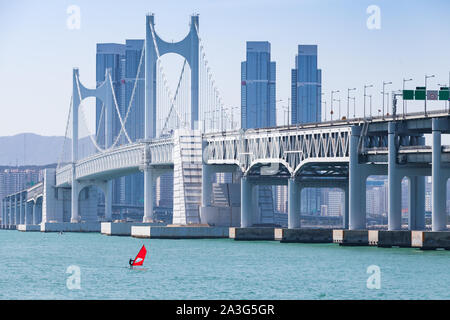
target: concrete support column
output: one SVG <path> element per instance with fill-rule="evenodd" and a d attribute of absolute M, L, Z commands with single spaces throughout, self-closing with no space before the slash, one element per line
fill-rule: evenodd
<path fill-rule="evenodd" d="M 343 223 L 343 227 L 344 229 L 348 229 L 349 227 L 349 185 L 347 184 L 348 185 L 343 188 L 344 194 L 344 206 Z"/>
<path fill-rule="evenodd" d="M 78 202 L 79 190 L 79 184 L 76 180 L 75 170 L 75 166 L 73 166 L 72 171 L 73 169 L 72 178 L 71 199 L 71 223 L 78 223 L 79 221 L 79 212 L 78 208 L 79 200 Z M 34 220 L 35 213 L 35 208 L 36 204 L 34 204 L 33 209 L 33 222 Z M 34 221 L 33 224 L 35 224 Z"/>
<path fill-rule="evenodd" d="M 17 201 L 16 196 L 13 196 L 13 208 L 14 206 L 13 215 L 13 225 L 17 225 L 17 219 L 18 221 L 17 216 L 18 211 L 17 208 Z"/>
<path fill-rule="evenodd" d="M 388 230 L 401 230 L 401 176 L 400 176 L 397 164 L 397 156 L 396 135 L 395 137 L 396 129 L 396 122 L 389 122 L 388 125 Z"/>
<path fill-rule="evenodd" d="M 301 228 L 301 222 L 300 217 L 301 213 L 300 211 L 301 191 L 299 183 L 295 181 L 295 178 L 290 178 L 288 181 L 288 228 L 290 229 Z"/>
<path fill-rule="evenodd" d="M 151 222 L 153 218 L 153 189 L 152 191 L 153 183 L 153 173 L 151 168 L 145 168 L 144 171 L 144 213 L 143 222 Z"/>
<path fill-rule="evenodd" d="M 419 176 L 410 177 L 409 202 L 409 230 L 423 230 L 425 227 L 425 177 Z"/>
<path fill-rule="evenodd" d="M 432 122 L 432 231 L 442 231 L 446 229 L 446 180 L 443 176 L 441 158 L 441 132 L 444 126 L 441 120 L 433 117 Z"/>
<path fill-rule="evenodd" d="M 30 224 L 31 221 L 30 220 L 28 216 L 29 216 L 28 205 L 28 203 L 25 199 L 24 206 L 24 223 L 25 225 Z"/>
<path fill-rule="evenodd" d="M 23 195 L 21 194 L 20 193 L 19 209 L 20 207 L 19 214 L 19 224 L 24 224 L 24 217 L 23 200 Z"/>
<path fill-rule="evenodd" d="M 210 165 L 204 164 L 202 166 L 202 207 L 206 207 L 211 206 L 212 196 L 212 185 L 211 181 L 212 173 L 212 169 Z"/>
<path fill-rule="evenodd" d="M 361 131 L 361 126 L 353 126 L 351 130 L 349 160 L 349 229 L 351 230 L 366 229 L 366 217 L 365 188 L 366 190 L 365 181 L 365 176 L 358 160 L 358 148 Z"/>
<path fill-rule="evenodd" d="M 253 223 L 252 219 L 253 213 L 253 191 L 254 187 L 247 177 L 241 177 L 241 227 L 244 228 L 251 227 Z"/>
<path fill-rule="evenodd" d="M 112 217 L 112 180 L 110 180 L 106 182 L 105 195 L 105 220 L 107 221 L 111 221 Z"/>
<path fill-rule="evenodd" d="M 36 201 L 33 201 L 33 206 L 32 210 L 33 218 L 33 225 L 36 225 L 37 223 L 37 206 Z"/>
<path fill-rule="evenodd" d="M 2 227 L 6 226 L 5 225 L 6 218 L 5 211 L 5 201 L 6 200 L 2 199 L 2 214 L 1 212 L 2 216 Z"/>
<path fill-rule="evenodd" d="M 9 200 L 9 202 L 8 223 L 9 226 L 13 225 L 13 220 L 12 203 L 12 199 L 10 195 Z"/>

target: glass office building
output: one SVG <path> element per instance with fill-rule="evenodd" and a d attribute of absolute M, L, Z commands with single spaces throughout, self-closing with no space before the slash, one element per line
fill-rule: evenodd
<path fill-rule="evenodd" d="M 295 68 L 291 70 L 291 124 L 298 124 L 316 122 L 321 122 L 321 90 L 322 74 L 321 70 L 317 68 L 318 63 L 317 54 L 317 45 L 298 45 L 298 53 L 295 58 Z"/>
<path fill-rule="evenodd" d="M 298 53 L 295 58 L 295 68 L 291 70 L 291 124 L 301 124 L 321 121 L 321 91 L 322 73 L 318 67 L 318 50 L 317 45 L 298 45 Z M 306 188 L 302 191 L 301 212 L 308 214 L 316 214 L 320 212 L 321 196 L 320 189 Z"/>
<path fill-rule="evenodd" d="M 145 60 L 143 57 L 138 76 L 137 74 L 144 46 L 144 40 L 140 39 L 129 39 L 123 44 L 106 43 L 104 44 L 97 44 L 96 67 L 96 78 L 98 86 L 103 82 L 106 68 L 111 68 L 112 74 L 112 79 L 118 106 L 122 118 L 124 121 L 131 100 L 132 104 L 125 126 L 128 134 L 133 142 L 144 138 L 145 100 Z M 113 205 L 120 204 L 124 211 L 127 211 L 127 206 L 132 207 L 143 206 L 143 201 L 144 185 L 142 172 L 115 179 L 113 182 Z M 102 116 L 102 102 L 97 99 L 96 110 L 97 142 L 104 147 L 104 113 Z M 114 107 L 113 118 L 113 142 L 119 133 L 121 128 L 120 120 L 116 113 Z M 172 178 L 172 174 L 166 174 L 158 178 L 161 180 L 158 185 L 171 189 L 173 183 Z M 172 192 L 160 192 L 161 194 L 159 201 L 171 206 L 172 202 Z M 119 145 L 128 143 L 127 139 L 122 135 L 119 141 Z M 137 77 L 137 82 L 133 98 L 133 90 Z"/>
<path fill-rule="evenodd" d="M 271 46 L 269 42 L 265 41 L 248 41 L 246 51 L 246 61 L 241 63 L 241 123 L 243 129 L 252 128 L 270 127 L 276 125 L 276 95 L 275 91 L 276 73 L 276 63 L 271 60 Z"/>
<path fill-rule="evenodd" d="M 246 45 L 246 61 L 241 63 L 241 125 L 243 129 L 271 127 L 276 126 L 276 63 L 271 60 L 271 46 L 269 42 L 265 41 L 249 41 Z M 260 223 L 274 223 L 274 198 L 271 186 L 258 186 L 258 206 L 261 219 Z"/>

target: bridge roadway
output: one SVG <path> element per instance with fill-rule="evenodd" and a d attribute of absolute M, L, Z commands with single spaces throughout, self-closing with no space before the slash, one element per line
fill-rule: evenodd
<path fill-rule="evenodd" d="M 425 116 L 420 113 L 394 117 L 377 117 L 370 119 L 353 119 L 310 124 L 259 129 L 239 130 L 230 132 L 208 133 L 202 135 L 202 209 L 211 206 L 211 175 L 217 172 L 241 172 L 241 227 L 248 227 L 256 223 L 253 213 L 254 195 L 253 186 L 260 184 L 288 184 L 289 228 L 300 228 L 300 190 L 307 187 L 340 187 L 346 192 L 346 213 L 344 217 L 344 227 L 351 229 L 364 229 L 366 225 L 365 200 L 365 181 L 369 175 L 388 175 L 389 195 L 388 226 L 390 230 L 399 230 L 401 226 L 401 181 L 403 177 L 409 177 L 411 194 L 409 225 L 411 229 L 422 228 L 424 223 L 424 176 L 432 175 L 433 185 L 433 200 L 432 227 L 434 231 L 444 230 L 446 226 L 446 182 L 450 175 L 450 147 L 441 147 L 441 134 L 450 133 L 449 112 L 435 111 Z M 74 173 L 75 180 L 82 186 L 96 184 L 105 191 L 104 183 L 108 180 L 144 170 L 173 170 L 175 142 L 172 137 L 159 139 L 143 140 L 82 159 L 57 169 L 55 187 L 71 188 Z M 432 134 L 432 147 L 426 146 L 424 134 Z"/>
<path fill-rule="evenodd" d="M 277 162 L 289 164 L 289 172 L 298 172 L 299 160 L 304 162 L 321 161 L 321 158 L 329 158 L 326 152 L 331 152 L 334 161 L 348 162 L 348 136 L 351 126 L 361 126 L 365 123 L 370 123 L 367 135 L 374 133 L 387 135 L 387 123 L 394 120 L 392 116 L 384 119 L 377 117 L 365 122 L 362 118 L 336 121 L 332 121 L 294 126 L 281 126 L 272 128 L 252 129 L 243 132 L 239 130 L 230 132 L 203 134 L 204 139 L 207 143 L 209 155 L 206 160 L 208 164 L 235 164 L 240 166 L 245 172 L 256 163 L 265 159 L 266 163 Z M 141 140 L 135 143 L 115 148 L 109 151 L 93 155 L 76 162 L 76 180 L 110 179 L 138 172 L 144 165 L 159 166 L 173 166 L 172 152 L 173 142 L 171 138 L 164 138 L 145 141 Z M 397 117 L 397 121 L 406 122 L 409 130 L 421 133 L 431 133 L 431 117 L 424 118 L 422 113 L 409 114 L 404 117 Z M 57 170 L 56 187 L 69 187 L 72 179 L 71 174 L 72 164 L 67 164 Z M 420 153 L 426 155 L 430 160 L 431 150 L 427 146 L 400 147 L 399 154 L 411 154 Z M 366 148 L 367 155 L 387 155 L 387 144 L 379 147 Z M 299 145 L 287 144 L 282 138 L 304 136 L 303 150 L 298 149 Z M 279 138 L 279 146 L 272 144 L 273 150 L 263 150 L 263 142 L 268 146 L 273 138 Z M 449 117 L 449 112 L 428 112 L 429 116 L 436 118 Z M 246 141 L 245 150 L 240 150 L 240 160 L 235 152 L 239 151 L 239 146 L 233 143 L 241 141 Z M 313 158 L 309 152 L 313 147 L 317 148 Z M 332 134 L 339 134 L 341 139 L 333 139 Z M 322 140 L 315 139 L 313 135 L 320 135 Z M 284 156 L 279 155 L 279 151 L 286 152 Z M 311 144 L 312 140 L 321 146 Z M 444 154 L 450 150 L 444 149 Z"/>

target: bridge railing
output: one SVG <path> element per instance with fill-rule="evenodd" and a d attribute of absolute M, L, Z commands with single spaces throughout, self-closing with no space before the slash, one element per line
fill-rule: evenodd
<path fill-rule="evenodd" d="M 204 159 L 207 164 L 234 164 L 239 165 L 244 172 L 246 171 L 256 163 L 280 163 L 287 167 L 290 172 L 294 172 L 304 161 L 314 159 L 327 160 L 348 159 L 349 155 L 349 142 L 351 127 L 347 125 L 338 127 L 301 129 L 297 127 L 291 128 L 287 130 L 274 130 L 273 128 L 242 131 L 220 134 L 208 134 L 203 136 L 206 143 L 206 148 L 204 151 Z"/>

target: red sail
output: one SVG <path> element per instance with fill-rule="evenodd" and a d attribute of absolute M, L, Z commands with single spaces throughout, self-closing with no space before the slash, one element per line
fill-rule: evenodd
<path fill-rule="evenodd" d="M 139 266 L 143 265 L 143 263 L 145 259 L 147 251 L 144 245 L 143 245 L 133 262 L 132 266 Z"/>

